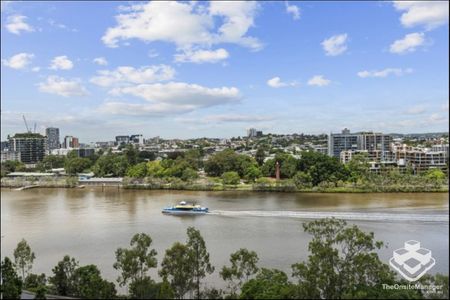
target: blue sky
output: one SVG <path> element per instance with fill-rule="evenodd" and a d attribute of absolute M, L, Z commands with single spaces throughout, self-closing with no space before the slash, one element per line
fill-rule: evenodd
<path fill-rule="evenodd" d="M 242 136 L 250 126 L 274 133 L 321 133 L 336 132 L 347 126 L 354 131 L 369 130 L 388 132 L 419 132 L 448 131 L 449 74 L 448 2 L 425 1 L 421 2 L 171 2 L 2 2 L 1 23 L 1 136 L 24 131 L 22 114 L 42 132 L 48 126 L 61 127 L 61 134 L 78 136 L 82 142 L 113 140 L 115 135 L 141 133 L 146 137 L 159 136 L 167 138 L 220 137 Z"/>

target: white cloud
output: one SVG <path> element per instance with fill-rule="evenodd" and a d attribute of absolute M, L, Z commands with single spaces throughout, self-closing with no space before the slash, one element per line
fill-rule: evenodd
<path fill-rule="evenodd" d="M 295 81 L 289 82 L 283 82 L 280 77 L 273 77 L 266 82 L 268 86 L 272 87 L 273 88 L 277 88 L 291 86 L 295 86 L 299 84 Z"/>
<path fill-rule="evenodd" d="M 7 21 L 6 27 L 9 32 L 19 35 L 22 31 L 25 32 L 33 32 L 34 28 L 28 24 L 26 22 L 27 17 L 22 15 L 11 15 L 13 16 L 8 16 Z"/>
<path fill-rule="evenodd" d="M 357 75 L 362 78 L 366 78 L 373 77 L 383 78 L 388 76 L 392 74 L 392 75 L 401 76 L 412 73 L 413 69 L 409 68 L 405 69 L 395 68 L 388 68 L 381 70 L 377 71 L 377 70 L 368 71 L 366 70 L 358 72 Z"/>
<path fill-rule="evenodd" d="M 69 80 L 61 77 L 55 76 L 49 76 L 46 81 L 38 84 L 38 89 L 42 92 L 59 95 L 64 97 L 77 96 L 84 96 L 88 94 L 87 90 L 81 84 L 80 80 L 76 79 Z"/>
<path fill-rule="evenodd" d="M 159 53 L 154 49 L 150 49 L 148 52 L 148 57 L 150 58 L 154 58 L 159 56 Z"/>
<path fill-rule="evenodd" d="M 69 70 L 73 68 L 73 64 L 71 60 L 66 56 L 65 55 L 63 56 L 58 56 L 54 58 L 51 62 L 50 69 L 55 70 Z"/>
<path fill-rule="evenodd" d="M 39 72 L 40 71 L 40 67 L 33 67 L 32 70 L 34 72 Z"/>
<path fill-rule="evenodd" d="M 308 85 L 316 86 L 320 87 L 329 85 L 331 81 L 323 77 L 325 76 L 321 75 L 315 75 L 308 81 Z"/>
<path fill-rule="evenodd" d="M 261 49 L 261 44 L 255 37 L 245 36 L 250 27 L 254 25 L 253 21 L 258 6 L 256 2 L 241 1 L 237 2 L 210 2 L 208 10 L 201 4 L 194 1 L 186 3 L 171 1 L 152 1 L 145 4 L 133 5 L 129 6 L 120 14 L 116 16 L 117 26 L 108 28 L 101 40 L 109 47 L 117 47 L 120 40 L 137 39 L 147 42 L 162 41 L 174 43 L 179 48 L 189 48 L 195 45 L 205 47 L 222 42 L 239 44 L 254 49 Z M 221 17 L 221 25 L 215 23 L 215 17 Z"/>
<path fill-rule="evenodd" d="M 274 118 L 270 116 L 247 115 L 241 114 L 236 114 L 232 113 L 234 114 L 229 114 L 209 115 L 205 117 L 199 118 L 177 118 L 176 120 L 183 123 L 196 123 L 194 124 L 202 123 L 206 124 L 211 123 L 245 123 L 252 122 L 254 123 L 259 122 L 263 122 L 273 120 Z"/>
<path fill-rule="evenodd" d="M 285 4 L 286 8 L 286 12 L 289 14 L 291 14 L 294 20 L 299 20 L 300 18 L 300 9 L 299 7 L 295 5 L 290 5 L 286 0 Z"/>
<path fill-rule="evenodd" d="M 229 54 L 226 49 L 221 48 L 216 50 L 199 50 L 195 51 L 187 50 L 180 54 L 175 54 L 175 62 L 185 62 L 200 63 L 198 64 L 205 63 L 216 63 L 229 57 Z"/>
<path fill-rule="evenodd" d="M 324 40 L 321 44 L 326 53 L 326 55 L 331 56 L 336 56 L 342 54 L 347 50 L 347 46 L 346 43 L 348 35 L 346 33 L 344 34 L 335 35 L 329 38 Z"/>
<path fill-rule="evenodd" d="M 98 57 L 93 59 L 93 63 L 97 64 L 98 65 L 104 66 L 108 65 L 108 61 L 103 57 Z"/>
<path fill-rule="evenodd" d="M 426 107 L 425 109 L 424 105 L 416 105 L 409 108 L 405 111 L 406 114 L 413 115 L 421 114 L 425 112 L 426 111 Z"/>
<path fill-rule="evenodd" d="M 424 37 L 424 33 L 410 33 L 412 34 L 407 34 L 403 39 L 397 40 L 393 43 L 390 46 L 390 52 L 393 53 L 401 54 L 409 52 L 414 52 L 418 46 L 419 46 L 423 45 L 425 41 Z"/>
<path fill-rule="evenodd" d="M 400 20 L 402 24 L 406 27 L 413 27 L 419 25 L 423 25 L 426 29 L 430 30 L 440 26 L 444 24 L 448 23 L 449 15 L 449 5 L 447 1 L 394 1 L 394 7 L 398 10 L 403 12 Z"/>
<path fill-rule="evenodd" d="M 106 102 L 98 109 L 102 112 L 114 114 L 135 115 L 169 114 L 189 112 L 197 109 L 238 102 L 241 97 L 239 90 L 234 87 L 208 88 L 195 84 L 191 84 L 180 82 L 170 82 L 165 84 L 158 83 L 154 84 L 144 84 L 128 87 L 116 88 L 110 93 L 115 96 L 130 95 L 141 98 L 149 102 L 145 104 L 141 104 L 118 102 Z"/>
<path fill-rule="evenodd" d="M 153 66 L 145 66 L 138 69 L 128 66 L 123 66 L 119 67 L 112 71 L 106 70 L 102 70 L 97 72 L 99 76 L 92 77 L 90 81 L 95 84 L 100 86 L 107 87 L 117 84 L 134 84 L 151 83 L 161 81 L 165 81 L 173 79 L 175 75 L 175 70 L 171 67 L 167 65 L 157 65 Z"/>
<path fill-rule="evenodd" d="M 6 66 L 15 69 L 23 69 L 27 67 L 31 62 L 34 56 L 34 54 L 26 53 L 20 53 L 13 56 L 8 59 L 2 59 L 2 63 Z"/>

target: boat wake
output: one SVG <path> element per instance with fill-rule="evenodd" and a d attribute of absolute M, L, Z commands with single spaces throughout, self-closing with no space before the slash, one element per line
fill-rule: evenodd
<path fill-rule="evenodd" d="M 362 221 L 380 221 L 403 222 L 442 222 L 449 223 L 449 214 L 416 214 L 400 213 L 360 212 L 324 212 L 302 211 L 260 211 L 256 210 L 252 211 L 234 211 L 214 210 L 207 213 L 210 215 L 217 215 L 229 217 L 278 217 L 287 218 L 310 219 L 316 219 L 329 218 L 333 217 L 339 219 Z"/>

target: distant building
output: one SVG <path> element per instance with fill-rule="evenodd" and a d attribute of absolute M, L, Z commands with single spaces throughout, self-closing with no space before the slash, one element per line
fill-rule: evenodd
<path fill-rule="evenodd" d="M 349 155 L 348 151 L 355 152 L 367 152 L 368 156 L 371 161 L 392 161 L 392 154 L 390 150 L 390 145 L 393 140 L 391 136 L 386 134 L 370 132 L 364 132 L 352 133 L 346 128 L 339 134 L 330 134 L 328 141 L 328 155 L 334 157 L 341 158 L 341 152 L 345 151 L 344 157 L 348 157 Z"/>
<path fill-rule="evenodd" d="M 79 157 L 87 157 L 91 156 L 95 153 L 95 149 L 91 148 L 62 148 L 58 149 L 53 149 L 51 152 L 52 155 L 66 156 L 70 153 L 77 153 L 75 154 Z"/>
<path fill-rule="evenodd" d="M 1 144 L 0 151 L 5 151 L 9 149 L 9 142 L 7 141 L 1 141 Z"/>
<path fill-rule="evenodd" d="M 263 132 L 261 131 L 256 131 L 256 137 L 262 137 L 263 136 Z"/>
<path fill-rule="evenodd" d="M 253 138 L 257 136 L 257 130 L 254 128 L 249 128 L 247 131 L 247 135 L 249 138 Z"/>
<path fill-rule="evenodd" d="M 35 164 L 43 160 L 45 153 L 47 145 L 46 146 L 47 138 L 37 133 L 16 133 L 13 137 L 9 137 L 9 151 L 16 152 L 20 152 L 20 161 L 26 164 Z"/>
<path fill-rule="evenodd" d="M 47 141 L 47 146 L 50 153 L 53 149 L 57 149 L 60 148 L 60 135 L 59 128 L 49 127 L 51 128 L 46 128 L 45 133 L 46 133 Z"/>
<path fill-rule="evenodd" d="M 16 151 L 1 151 L 1 162 L 8 161 L 21 161 L 20 154 L 20 152 Z"/>
<path fill-rule="evenodd" d="M 130 142 L 130 138 L 127 134 L 126 136 L 116 136 L 115 138 L 117 146 L 118 145 L 128 144 Z"/>
<path fill-rule="evenodd" d="M 144 139 L 142 134 L 134 134 L 136 135 L 131 135 L 130 138 L 130 142 L 135 144 L 144 145 Z"/>
<path fill-rule="evenodd" d="M 63 148 L 69 149 L 70 148 L 79 148 L 79 139 L 75 137 L 71 136 L 65 136 L 63 144 Z"/>

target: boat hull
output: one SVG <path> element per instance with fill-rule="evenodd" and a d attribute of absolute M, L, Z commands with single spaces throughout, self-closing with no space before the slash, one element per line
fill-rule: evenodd
<path fill-rule="evenodd" d="M 179 215 L 203 215 L 208 213 L 208 209 L 194 210 L 186 210 L 168 209 L 164 209 L 163 208 L 162 213 L 166 214 Z"/>

